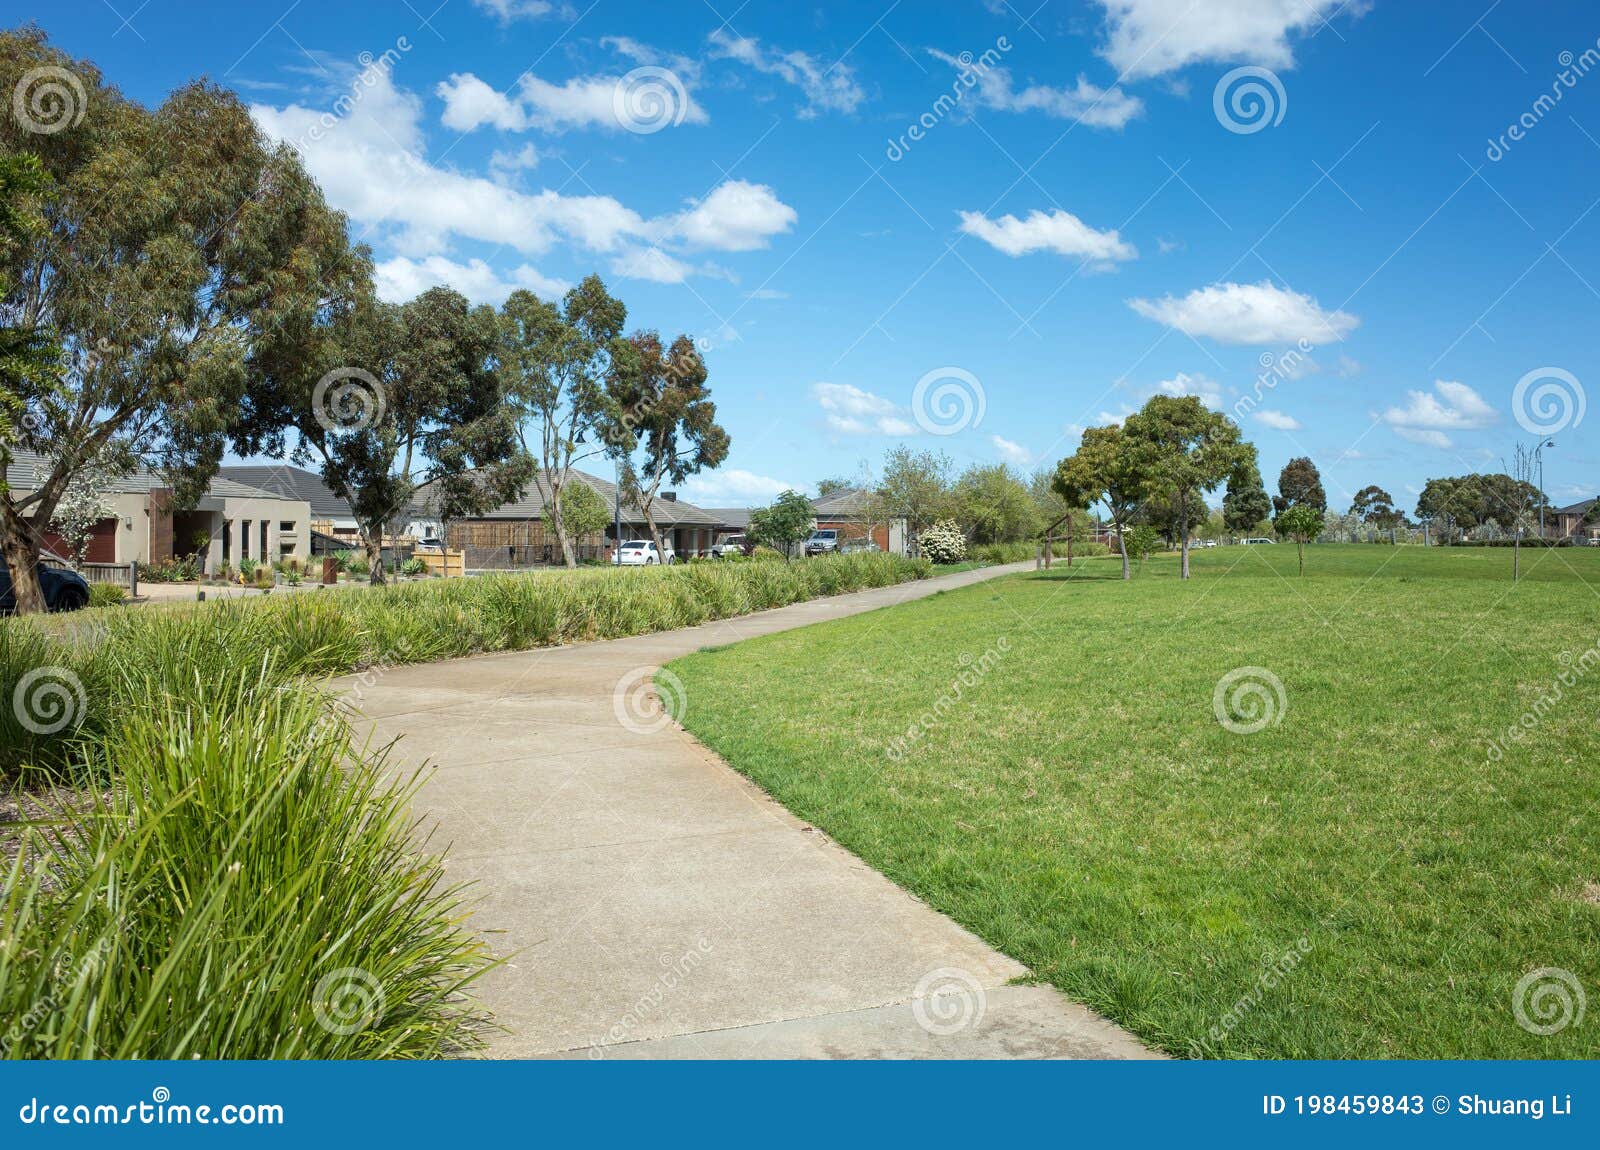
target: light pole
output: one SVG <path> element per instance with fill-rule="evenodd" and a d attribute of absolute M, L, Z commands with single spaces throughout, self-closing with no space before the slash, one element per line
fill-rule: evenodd
<path fill-rule="evenodd" d="M 1554 439 L 1547 439 L 1539 444 L 1535 451 L 1535 461 L 1537 466 L 1539 479 L 1538 483 L 1540 499 L 1539 514 L 1539 526 L 1541 542 L 1545 536 L 1545 528 L 1544 513 L 1547 500 L 1545 493 L 1542 454 L 1545 447 L 1556 447 Z"/>

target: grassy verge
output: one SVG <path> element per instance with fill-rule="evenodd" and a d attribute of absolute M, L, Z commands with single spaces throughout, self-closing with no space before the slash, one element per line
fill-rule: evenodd
<path fill-rule="evenodd" d="M 0 621 L 0 777 L 28 790 L 24 808 L 37 817 L 0 824 L 0 1021 L 0 1057 L 424 1057 L 472 1048 L 484 1021 L 463 996 L 488 959 L 465 927 L 462 893 L 444 882 L 439 860 L 416 848 L 407 792 L 385 785 L 384 751 L 359 744 L 313 679 L 358 668 L 645 633 L 927 575 L 927 564 L 886 556 L 846 556 L 795 564 L 754 563 L 480 578 L 370 590 L 328 591 L 158 609 L 85 611 L 69 618 Z"/>
<path fill-rule="evenodd" d="M 1592 999 L 1600 989 L 1600 782 L 1593 773 L 1600 685 L 1600 556 L 1570 549 L 1525 556 L 1523 583 L 1511 584 L 1509 554 L 1488 550 L 1313 546 L 1297 579 L 1293 547 L 1221 549 L 1194 554 L 1194 580 L 1178 582 L 1175 557 L 1152 558 L 1132 583 L 1121 583 L 1114 558 L 957 590 L 895 608 L 690 656 L 671 665 L 694 700 L 688 727 L 794 811 L 1057 986 L 1173 1053 L 1217 1057 L 1597 1057 L 1600 1029 L 1583 1024 L 1534 1033 L 1562 1016 L 1548 968 L 1564 970 Z M 1224 690 L 1219 720 L 1217 685 L 1238 668 L 1265 668 L 1283 687 L 1251 671 L 1275 717 L 1253 733 L 1252 697 Z"/>

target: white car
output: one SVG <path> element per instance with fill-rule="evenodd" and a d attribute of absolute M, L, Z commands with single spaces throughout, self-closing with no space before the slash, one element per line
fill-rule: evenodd
<path fill-rule="evenodd" d="M 1272 545 L 1277 542 L 1273 539 L 1261 537 L 1249 537 L 1241 540 L 1241 543 L 1247 545 Z"/>
<path fill-rule="evenodd" d="M 630 540 L 624 542 L 618 552 L 614 555 L 613 564 L 624 566 L 644 566 L 676 563 L 675 553 L 670 547 L 659 550 L 652 540 Z"/>

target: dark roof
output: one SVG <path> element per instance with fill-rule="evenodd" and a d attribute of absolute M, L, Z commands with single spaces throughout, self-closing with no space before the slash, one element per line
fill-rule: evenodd
<path fill-rule="evenodd" d="M 226 477 L 287 499 L 308 501 L 313 518 L 352 518 L 353 514 L 347 501 L 332 492 L 317 473 L 299 467 L 281 463 L 261 465 L 231 465 L 220 468 L 219 473 Z"/>
<path fill-rule="evenodd" d="M 667 500 L 658 498 L 651 503 L 655 521 L 659 526 L 672 527 L 676 526 L 717 528 L 730 525 L 719 519 L 715 513 L 680 500 Z M 543 518 L 544 501 L 538 483 L 530 482 L 524 491 L 523 498 L 502 505 L 484 515 L 470 518 L 493 520 L 529 520 Z M 614 505 L 616 486 L 611 481 L 574 469 L 571 477 L 585 483 L 599 494 L 609 507 Z M 621 509 L 624 523 L 643 523 L 643 516 L 636 504 L 625 500 Z M 427 486 L 418 490 L 415 499 L 417 506 L 425 511 L 429 506 Z"/>
<path fill-rule="evenodd" d="M 1565 507 L 1556 509 L 1555 514 L 1566 515 L 1585 515 L 1597 501 L 1594 497 Z"/>
<path fill-rule="evenodd" d="M 821 518 L 858 516 L 866 514 L 873 494 L 869 489 L 852 487 L 836 490 L 825 496 L 812 500 L 813 511 Z"/>
<path fill-rule="evenodd" d="M 705 508 L 706 513 L 717 518 L 725 526 L 742 530 L 748 528 L 751 509 L 747 508 Z"/>
<path fill-rule="evenodd" d="M 13 462 L 7 467 L 5 477 L 8 484 L 18 491 L 34 491 L 43 483 L 53 465 L 51 460 L 37 453 L 21 449 L 12 449 Z M 207 495 L 218 497 L 255 498 L 299 498 L 257 487 L 237 478 L 219 474 L 208 484 Z M 171 482 L 152 472 L 141 469 L 129 474 L 117 477 L 110 484 L 110 494 L 146 494 L 154 489 L 169 487 Z"/>

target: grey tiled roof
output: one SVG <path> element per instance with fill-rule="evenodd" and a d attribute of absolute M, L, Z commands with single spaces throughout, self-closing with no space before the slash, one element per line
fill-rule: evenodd
<path fill-rule="evenodd" d="M 52 468 L 52 461 L 36 453 L 14 448 L 12 464 L 6 469 L 6 480 L 15 490 L 34 491 L 42 484 Z M 206 492 L 212 496 L 242 498 L 297 498 L 262 489 L 219 473 L 211 481 Z M 149 471 L 141 470 L 116 478 L 110 485 L 110 494 L 145 494 L 154 489 L 171 486 L 169 481 Z"/>
<path fill-rule="evenodd" d="M 872 491 L 862 488 L 844 488 L 835 491 L 826 496 L 812 500 L 813 509 L 818 517 L 840 516 L 847 517 L 865 514 L 872 497 Z"/>
<path fill-rule="evenodd" d="M 276 494 L 280 497 L 308 502 L 313 516 L 320 519 L 353 517 L 348 502 L 327 487 L 320 475 L 303 468 L 286 464 L 226 465 L 220 469 L 221 476 Z"/>
<path fill-rule="evenodd" d="M 728 526 L 716 514 L 683 501 L 656 498 L 651 506 L 657 526 L 714 527 Z M 538 483 L 530 482 L 523 493 L 523 498 L 506 503 L 482 516 L 476 518 L 494 520 L 529 520 L 542 518 L 545 502 Z M 614 505 L 616 485 L 611 481 L 574 469 L 571 477 L 585 483 L 600 495 L 608 507 Z M 622 518 L 626 523 L 643 523 L 643 516 L 636 504 L 626 500 L 622 503 Z M 427 486 L 416 492 L 416 505 L 426 511 L 429 505 Z"/>

